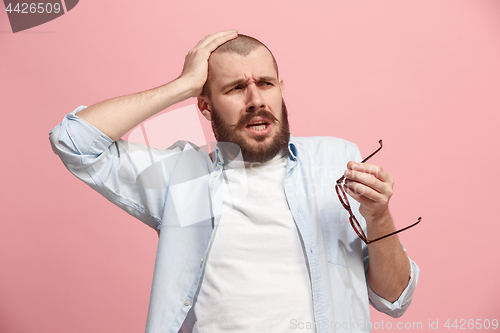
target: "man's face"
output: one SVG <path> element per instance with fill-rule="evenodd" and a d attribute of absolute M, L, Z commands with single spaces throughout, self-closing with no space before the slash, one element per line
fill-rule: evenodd
<path fill-rule="evenodd" d="M 209 84 L 211 93 L 210 97 L 204 96 L 199 97 L 199 106 L 206 119 L 211 120 L 215 135 L 218 142 L 231 142 L 236 144 L 240 147 L 244 160 L 250 162 L 263 162 L 270 159 L 287 147 L 289 132 L 286 109 L 283 99 L 284 82 L 278 79 L 276 69 L 274 68 L 272 56 L 266 48 L 258 47 L 246 56 L 230 53 L 213 53 L 209 61 L 210 75 Z"/>

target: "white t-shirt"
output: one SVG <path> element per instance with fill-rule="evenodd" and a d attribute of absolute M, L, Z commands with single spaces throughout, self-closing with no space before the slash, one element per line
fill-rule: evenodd
<path fill-rule="evenodd" d="M 265 163 L 246 163 L 234 161 L 225 167 L 224 198 L 223 214 L 216 228 L 212 247 L 208 256 L 205 271 L 198 298 L 194 308 L 197 319 L 193 332 L 197 333 L 216 332 L 290 332 L 292 322 L 313 322 L 313 313 L 310 281 L 300 238 L 285 197 L 283 186 L 284 182 L 286 159 L 278 156 Z M 300 332 L 315 332 L 305 329 Z"/>

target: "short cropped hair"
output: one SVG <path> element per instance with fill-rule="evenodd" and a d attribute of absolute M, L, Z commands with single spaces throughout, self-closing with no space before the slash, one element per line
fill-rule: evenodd
<path fill-rule="evenodd" d="M 239 34 L 236 38 L 230 40 L 221 45 L 215 50 L 211 53 L 234 53 L 242 56 L 246 56 L 252 51 L 261 46 L 265 47 L 269 51 L 271 55 L 273 60 L 273 64 L 279 78 L 278 70 L 278 66 L 274 56 L 267 46 L 255 38 L 243 34 Z M 210 71 L 209 71 L 205 85 L 204 85 L 202 94 L 210 98 L 210 89 L 208 84 L 210 77 Z"/>

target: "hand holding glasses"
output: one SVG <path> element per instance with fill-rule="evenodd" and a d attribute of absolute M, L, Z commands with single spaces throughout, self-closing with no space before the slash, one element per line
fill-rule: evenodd
<path fill-rule="evenodd" d="M 348 211 L 350 215 L 349 220 L 352 227 L 361 240 L 366 244 L 369 244 L 374 242 L 388 237 L 398 233 L 406 230 L 416 225 L 421 221 L 421 217 L 419 217 L 417 222 L 411 225 L 381 237 L 371 240 L 367 238 L 357 219 L 356 218 L 353 213 L 345 192 L 343 188 L 345 176 L 340 177 L 336 182 L 335 188 L 340 201 L 344 208 Z M 382 149 L 382 140 L 379 140 L 380 147 L 377 150 L 360 162 L 364 163 Z"/>

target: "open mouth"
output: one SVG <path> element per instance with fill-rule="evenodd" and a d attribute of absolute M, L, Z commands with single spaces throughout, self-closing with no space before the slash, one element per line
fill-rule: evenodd
<path fill-rule="evenodd" d="M 261 121 L 256 121 L 249 123 L 246 127 L 257 131 L 261 131 L 266 129 L 269 125 L 270 124 L 266 121 L 259 120 Z"/>

